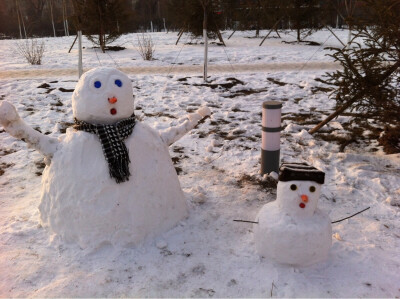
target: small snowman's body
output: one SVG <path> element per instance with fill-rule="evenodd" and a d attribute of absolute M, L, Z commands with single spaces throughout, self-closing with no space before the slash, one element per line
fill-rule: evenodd
<path fill-rule="evenodd" d="M 45 156 L 47 164 L 42 177 L 42 193 L 40 207 L 42 223 L 65 241 L 77 243 L 83 248 L 95 248 L 103 244 L 127 246 L 135 245 L 146 238 L 154 236 L 173 227 L 188 214 L 186 201 L 180 186 L 177 174 L 169 155 L 168 146 L 177 140 L 196 125 L 198 121 L 210 113 L 207 107 L 200 108 L 196 113 L 189 114 L 178 126 L 169 128 L 160 133 L 135 119 L 131 80 L 124 73 L 112 68 L 98 68 L 85 73 L 78 82 L 72 97 L 72 104 L 76 125 L 58 139 L 43 135 L 26 125 L 11 104 L 5 101 L 0 104 L 0 122 L 11 135 L 23 139 Z"/>
<path fill-rule="evenodd" d="M 332 234 L 331 222 L 328 216 L 323 212 L 317 208 L 321 185 L 324 181 L 324 173 L 312 167 L 305 164 L 282 164 L 277 190 L 277 197 L 276 201 L 267 204 L 259 211 L 256 220 L 259 223 L 254 225 L 254 237 L 258 254 L 264 257 L 270 258 L 280 263 L 296 266 L 307 266 L 321 261 L 327 258 L 332 242 L 331 238 Z"/>

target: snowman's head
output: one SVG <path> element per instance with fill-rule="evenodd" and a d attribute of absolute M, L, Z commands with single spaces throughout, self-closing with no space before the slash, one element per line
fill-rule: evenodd
<path fill-rule="evenodd" d="M 82 75 L 73 93 L 72 100 L 73 116 L 79 120 L 95 124 L 111 124 L 123 119 L 130 117 L 134 112 L 134 101 L 131 80 L 123 73 L 115 68 L 105 67 L 99 67 L 91 70 Z"/>
<path fill-rule="evenodd" d="M 313 215 L 317 207 L 321 190 L 321 186 L 324 182 L 325 173 L 307 164 L 291 163 L 285 163 L 281 165 L 279 179 L 277 190 L 277 203 L 284 212 L 293 217 L 308 217 Z"/>

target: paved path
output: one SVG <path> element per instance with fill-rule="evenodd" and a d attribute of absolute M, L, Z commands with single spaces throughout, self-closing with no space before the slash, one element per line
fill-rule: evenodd
<path fill-rule="evenodd" d="M 238 73 L 278 72 L 279 71 L 301 71 L 324 70 L 335 70 L 339 68 L 339 64 L 332 62 L 296 62 L 294 63 L 279 63 L 243 64 L 224 64 L 216 65 L 210 64 L 208 68 L 208 74 L 223 73 L 233 74 Z M 170 66 L 151 66 L 123 67 L 119 69 L 128 74 L 180 74 L 197 74 L 202 75 L 203 71 L 203 65 L 174 65 Z M 6 70 L 0 71 L 0 79 L 29 78 L 57 77 L 77 75 L 77 69 L 21 69 L 17 70 Z"/>

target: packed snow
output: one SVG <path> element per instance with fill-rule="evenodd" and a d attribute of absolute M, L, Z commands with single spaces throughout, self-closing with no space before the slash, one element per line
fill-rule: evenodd
<path fill-rule="evenodd" d="M 328 256 L 332 241 L 332 234 L 331 221 L 327 214 L 318 209 L 318 203 L 321 192 L 321 186 L 324 182 L 324 173 L 313 167 L 304 163 L 283 163 L 280 168 L 279 181 L 277 185 L 277 193 L 276 200 L 263 206 L 256 218 L 254 229 L 254 239 L 257 251 L 261 256 L 272 259 L 280 263 L 287 264 L 298 267 L 311 265 L 325 260 Z"/>
<path fill-rule="evenodd" d="M 133 83 L 135 99 L 135 113 L 143 124 L 161 132 L 182 124 L 182 118 L 207 105 L 213 114 L 168 148 L 188 205 L 189 215 L 170 230 L 138 245 L 126 248 L 105 244 L 94 250 L 65 242 L 40 225 L 39 207 L 44 163 L 42 154 L 0 129 L 0 295 L 6 297 L 243 297 L 400 297 L 400 246 L 400 154 L 386 155 L 376 142 L 349 143 L 343 148 L 335 140 L 348 138 L 353 125 L 350 114 L 343 115 L 334 120 L 319 133 L 312 136 L 307 131 L 334 110 L 334 101 L 328 99 L 326 86 L 314 80 L 325 73 L 324 69 L 308 71 L 303 66 L 310 62 L 331 62 L 324 47 L 341 45 L 328 31 L 320 31 L 307 39 L 326 44 L 319 46 L 281 43 L 296 39 L 293 32 L 269 39 L 259 48 L 260 38 L 253 38 L 254 32 L 235 33 L 225 48 L 212 44 L 209 56 L 212 64 L 295 63 L 299 69 L 245 72 L 209 73 L 209 83 L 205 84 L 200 74 L 128 74 Z M 295 267 L 276 263 L 257 254 L 254 238 L 253 224 L 234 222 L 235 219 L 254 220 L 262 207 L 276 199 L 276 183 L 270 178 L 260 176 L 261 134 L 261 106 L 266 99 L 282 101 L 281 162 L 305 162 L 325 172 L 325 182 L 322 186 L 318 206 L 333 221 L 346 217 L 367 207 L 371 209 L 354 217 L 332 225 L 332 246 L 325 261 L 306 267 Z M 62 138 L 73 122 L 72 93 L 78 82 L 77 76 L 52 77 L 43 77 L 1 79 L 0 99 L 12 103 L 25 123 L 49 137 Z M 200 43 L 187 45 L 188 36 L 175 47 L 176 33 L 151 33 L 156 45 L 155 61 L 142 61 L 132 44 L 136 39 L 135 33 L 124 36 L 115 44 L 122 44 L 128 49 L 118 52 L 101 53 L 85 40 L 84 67 L 113 66 L 165 66 L 201 64 L 203 49 Z M 42 66 L 29 66 L 12 50 L 13 40 L 0 40 L 0 71 L 76 68 L 77 49 L 67 54 L 72 37 L 46 38 L 47 50 Z M 347 31 L 337 30 L 338 36 L 346 41 Z M 87 176 L 96 175 L 88 169 Z M 225 40 L 231 32 L 224 32 Z"/>

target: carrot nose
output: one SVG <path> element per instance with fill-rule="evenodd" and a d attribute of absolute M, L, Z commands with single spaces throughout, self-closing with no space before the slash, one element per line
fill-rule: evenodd
<path fill-rule="evenodd" d="M 301 198 L 303 202 L 307 203 L 308 201 L 308 196 L 306 195 L 301 195 Z"/>
<path fill-rule="evenodd" d="M 113 104 L 117 102 L 117 98 L 115 97 L 111 97 L 113 98 L 108 98 L 109 103 Z"/>

